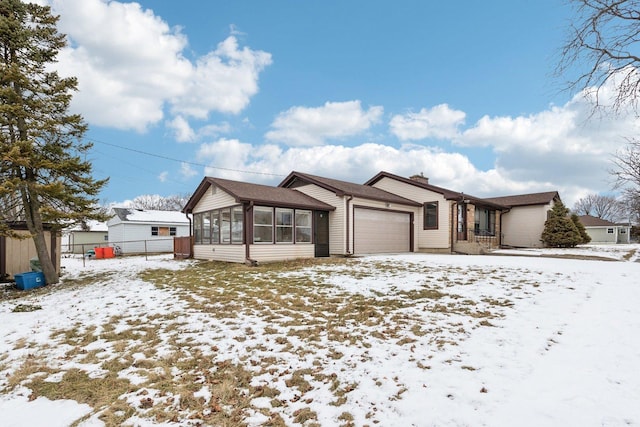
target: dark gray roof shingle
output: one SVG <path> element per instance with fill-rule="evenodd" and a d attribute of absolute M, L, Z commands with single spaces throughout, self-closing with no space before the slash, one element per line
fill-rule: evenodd
<path fill-rule="evenodd" d="M 278 185 L 281 187 L 293 188 L 297 185 L 307 183 L 314 184 L 333 192 L 340 196 L 345 195 L 386 202 L 414 206 L 421 206 L 421 204 L 381 189 L 366 185 L 353 183 L 294 171 Z"/>
<path fill-rule="evenodd" d="M 586 227 L 601 226 L 612 227 L 616 225 L 616 224 L 607 220 L 589 215 L 583 215 L 579 216 L 580 222 Z"/>
<path fill-rule="evenodd" d="M 487 198 L 485 200 L 511 207 L 520 206 L 541 205 L 548 204 L 555 200 L 560 200 L 559 192 L 555 191 L 546 192 L 526 194 Z"/>
<path fill-rule="evenodd" d="M 266 185 L 249 183 L 212 177 L 205 177 L 194 194 L 186 205 L 183 211 L 189 213 L 207 189 L 213 186 L 218 187 L 235 198 L 238 203 L 250 202 L 272 206 L 300 208 L 320 210 L 334 210 L 335 207 L 295 190 L 287 188 L 275 187 Z"/>

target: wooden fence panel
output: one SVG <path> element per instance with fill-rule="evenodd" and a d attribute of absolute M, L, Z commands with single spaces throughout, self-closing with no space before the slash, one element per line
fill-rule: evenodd
<path fill-rule="evenodd" d="M 192 236 L 187 236 L 183 237 L 174 237 L 174 258 L 192 258 L 193 254 L 192 252 L 193 244 Z"/>

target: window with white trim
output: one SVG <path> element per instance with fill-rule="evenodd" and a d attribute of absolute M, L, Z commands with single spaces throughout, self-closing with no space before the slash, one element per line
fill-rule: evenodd
<path fill-rule="evenodd" d="M 276 233 L 276 243 L 293 243 L 293 228 L 294 210 L 287 208 L 276 208 L 275 211 Z"/>
<path fill-rule="evenodd" d="M 231 209 L 231 242 L 235 244 L 243 243 L 243 210 L 242 206 L 237 206 L 232 208 Z"/>
<path fill-rule="evenodd" d="M 202 234 L 203 214 L 201 213 L 197 213 L 195 214 L 194 215 L 193 225 L 194 231 L 194 243 L 197 244 L 201 244 L 202 242 Z"/>
<path fill-rule="evenodd" d="M 295 210 L 295 239 L 296 243 L 311 243 L 312 239 L 312 212 L 309 210 Z"/>
<path fill-rule="evenodd" d="M 260 207 L 256 206 L 253 210 L 253 221 L 254 225 L 253 230 L 253 239 L 254 243 L 273 243 L 273 208 L 269 207 Z"/>
<path fill-rule="evenodd" d="M 221 220 L 220 243 L 222 244 L 231 244 L 231 208 L 226 208 L 221 210 Z"/>
<path fill-rule="evenodd" d="M 210 212 L 211 218 L 211 244 L 220 244 L 220 210 L 215 210 Z"/>
<path fill-rule="evenodd" d="M 206 212 L 203 214 L 202 231 L 202 244 L 210 244 L 211 242 L 211 212 Z"/>

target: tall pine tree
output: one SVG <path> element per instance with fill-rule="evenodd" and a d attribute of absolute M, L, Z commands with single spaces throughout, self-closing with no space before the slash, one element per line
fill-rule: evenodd
<path fill-rule="evenodd" d="M 577 214 L 573 213 L 570 218 L 576 227 L 580 235 L 581 239 L 580 244 L 586 244 L 590 242 L 591 238 L 587 232 L 585 227 L 581 222 Z"/>
<path fill-rule="evenodd" d="M 545 221 L 544 228 L 541 238 L 542 242 L 548 247 L 574 247 L 582 242 L 582 237 L 579 230 L 569 216 L 569 209 L 565 207 L 561 201 L 557 201 L 549 212 L 547 221 Z"/>
<path fill-rule="evenodd" d="M 66 37 L 57 31 L 58 17 L 52 15 L 50 7 L 27 3 L 17 0 L 0 0 L 0 200 L 3 204 L 1 221 L 7 219 L 4 212 L 11 212 L 13 219 L 17 216 L 25 220 L 34 244 L 47 283 L 58 283 L 58 277 L 46 245 L 43 225 L 48 224 L 58 229 L 75 222 L 88 219 L 105 219 L 97 209 L 97 195 L 108 180 L 97 180 L 92 177 L 92 164 L 85 158 L 92 145 L 81 140 L 87 129 L 82 117 L 68 112 L 72 94 L 77 88 L 77 80 L 73 78 L 61 78 L 52 68 L 58 53 L 66 44 Z"/>

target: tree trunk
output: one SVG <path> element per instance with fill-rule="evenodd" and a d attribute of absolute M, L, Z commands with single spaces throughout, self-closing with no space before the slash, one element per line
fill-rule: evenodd
<path fill-rule="evenodd" d="M 47 284 L 53 284 L 58 283 L 59 277 L 51 259 L 50 253 L 47 247 L 44 232 L 44 228 L 40 213 L 40 204 L 36 197 L 30 197 L 29 187 L 26 183 L 22 188 L 21 192 L 25 209 L 26 224 L 32 236 L 40 264 Z"/>

